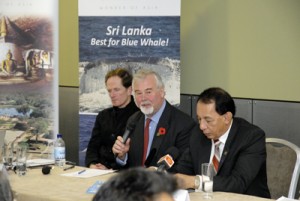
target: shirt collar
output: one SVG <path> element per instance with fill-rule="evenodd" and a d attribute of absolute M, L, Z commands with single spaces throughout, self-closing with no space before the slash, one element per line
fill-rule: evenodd
<path fill-rule="evenodd" d="M 230 130 L 233 122 L 233 118 L 230 124 L 230 127 L 228 129 L 219 139 L 220 142 L 224 144 L 226 143 Z"/>

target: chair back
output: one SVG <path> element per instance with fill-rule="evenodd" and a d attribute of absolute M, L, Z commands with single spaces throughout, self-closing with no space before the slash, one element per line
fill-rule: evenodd
<path fill-rule="evenodd" d="M 286 140 L 281 139 L 277 138 L 266 138 L 267 160 L 267 169 L 268 185 L 271 195 L 271 199 L 277 199 L 282 196 L 289 197 L 287 198 L 295 199 L 296 191 L 299 177 L 300 159 L 300 148 L 294 144 Z"/>

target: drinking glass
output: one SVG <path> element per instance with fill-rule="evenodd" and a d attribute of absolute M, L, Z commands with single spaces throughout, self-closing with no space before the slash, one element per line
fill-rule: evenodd
<path fill-rule="evenodd" d="M 8 147 L 5 143 L 2 148 L 2 159 L 3 165 L 7 168 L 5 169 L 10 169 L 12 168 L 13 156 L 13 151 L 9 145 Z"/>
<path fill-rule="evenodd" d="M 16 155 L 17 153 L 16 160 L 16 166 L 17 174 L 20 176 L 26 175 L 26 169 L 27 153 L 27 148 L 26 144 L 22 144 L 17 147 L 17 150 Z"/>
<path fill-rule="evenodd" d="M 213 164 L 209 163 L 203 163 L 201 166 L 202 182 L 202 186 L 203 198 L 206 199 L 212 199 L 213 197 L 213 184 L 214 168 Z"/>

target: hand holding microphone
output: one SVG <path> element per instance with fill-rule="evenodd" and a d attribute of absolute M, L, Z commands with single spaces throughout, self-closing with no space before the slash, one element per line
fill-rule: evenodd
<path fill-rule="evenodd" d="M 118 136 L 117 139 L 114 144 L 112 150 L 115 155 L 115 157 L 119 157 L 120 159 L 124 158 L 125 154 L 129 151 L 129 145 L 130 141 L 128 141 L 128 139 L 130 135 L 135 127 L 135 121 L 133 121 L 128 124 L 124 133 L 122 137 Z"/>
<path fill-rule="evenodd" d="M 126 154 L 129 150 L 130 146 L 130 139 L 128 139 L 124 145 L 123 140 L 124 139 L 120 136 L 118 136 L 117 139 L 114 144 L 112 148 L 112 150 L 115 156 L 116 159 L 117 157 L 122 160 L 124 159 Z"/>

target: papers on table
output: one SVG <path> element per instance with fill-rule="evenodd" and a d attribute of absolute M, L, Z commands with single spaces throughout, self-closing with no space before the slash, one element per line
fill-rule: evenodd
<path fill-rule="evenodd" d="M 180 189 L 176 191 L 173 195 L 174 200 L 177 201 L 190 201 L 190 199 L 189 194 L 187 190 Z"/>
<path fill-rule="evenodd" d="M 91 169 L 84 169 L 74 172 L 62 174 L 60 175 L 65 176 L 72 177 L 87 178 L 97 176 L 103 175 L 106 174 L 112 173 L 115 171 L 113 170 L 107 170 Z M 86 171 L 83 171 L 84 170 Z"/>
<path fill-rule="evenodd" d="M 297 199 L 293 199 L 282 196 L 283 197 L 278 198 L 277 201 L 294 201 Z"/>
<path fill-rule="evenodd" d="M 49 165 L 54 164 L 54 160 L 52 159 L 29 159 L 31 160 L 27 160 L 26 163 L 27 167 L 33 167 L 38 166 Z"/>

